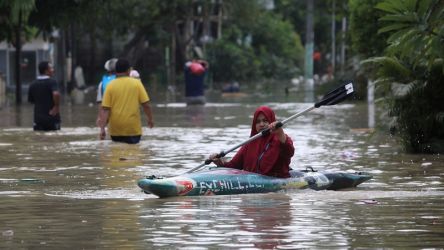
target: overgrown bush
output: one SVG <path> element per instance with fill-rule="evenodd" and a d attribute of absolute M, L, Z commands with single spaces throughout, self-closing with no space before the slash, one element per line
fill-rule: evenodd
<path fill-rule="evenodd" d="M 429 153 L 444 152 L 444 103 L 443 99 L 444 93 L 444 49 L 442 45 L 444 41 L 444 2 L 439 0 L 419 1 L 386 0 L 376 6 L 386 14 L 380 19 L 382 26 L 378 31 L 382 33 L 388 32 L 390 35 L 387 40 L 389 45 L 385 52 L 383 57 L 375 57 L 365 61 L 377 64 L 377 85 L 380 89 L 384 89 L 384 98 L 389 109 L 389 113 L 392 118 L 392 130 L 398 132 L 404 146 L 408 152 L 423 153 Z"/>

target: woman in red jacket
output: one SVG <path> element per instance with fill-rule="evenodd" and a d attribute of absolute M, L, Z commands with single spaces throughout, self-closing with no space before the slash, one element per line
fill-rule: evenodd
<path fill-rule="evenodd" d="M 289 173 L 291 158 L 294 154 L 294 150 L 293 143 L 290 137 L 284 133 L 283 128 L 276 128 L 276 124 L 277 124 L 273 110 L 266 106 L 261 106 L 255 110 L 250 136 L 253 136 L 258 133 L 267 128 L 271 128 L 271 133 L 261 137 L 241 147 L 234 157 L 230 161 L 226 161 L 222 158 L 215 158 L 217 154 L 212 154 L 210 157 L 217 166 L 240 169 L 265 175 L 283 178 L 291 177 Z"/>

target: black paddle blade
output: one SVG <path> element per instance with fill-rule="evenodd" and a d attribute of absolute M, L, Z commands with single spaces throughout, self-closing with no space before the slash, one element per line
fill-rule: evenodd
<path fill-rule="evenodd" d="M 324 95 L 323 99 L 315 104 L 315 107 L 318 108 L 325 105 L 334 105 L 341 102 L 354 93 L 353 84 L 353 82 L 348 82 L 350 83 L 345 84 L 338 88 Z"/>

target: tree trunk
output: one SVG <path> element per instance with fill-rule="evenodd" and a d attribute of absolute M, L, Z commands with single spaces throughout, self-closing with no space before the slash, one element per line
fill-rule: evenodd
<path fill-rule="evenodd" d="M 57 65 L 57 70 L 56 79 L 60 87 L 60 91 L 63 95 L 66 94 L 66 78 L 67 80 L 66 73 L 67 73 L 66 66 L 66 43 L 65 45 L 66 39 L 66 33 L 64 29 L 60 29 L 59 31 L 60 35 L 56 40 L 56 57 L 54 60 L 54 64 Z"/>
<path fill-rule="evenodd" d="M 314 5 L 313 0 L 306 0 L 307 5 L 306 28 L 305 59 L 305 99 L 306 102 L 313 102 L 314 98 L 314 91 L 313 68 L 313 61 L 314 39 L 314 34 L 313 13 Z"/>
<path fill-rule="evenodd" d="M 307 0 L 307 6 L 306 27 L 306 37 L 305 48 L 306 52 L 305 59 L 305 79 L 313 79 L 313 61 L 314 39 L 314 34 L 313 15 L 313 11 L 314 5 L 313 0 Z"/>
<path fill-rule="evenodd" d="M 342 27 L 341 46 L 341 75 L 344 75 L 345 71 L 346 57 L 346 35 L 347 25 L 347 21 L 346 17 L 343 17 L 342 20 Z"/>
<path fill-rule="evenodd" d="M 217 32 L 217 39 L 221 39 L 222 37 L 222 30 L 223 14 L 223 2 L 221 1 L 219 1 L 218 8 L 218 15 Z"/>
<path fill-rule="evenodd" d="M 16 42 L 15 43 L 16 50 L 15 57 L 15 70 L 16 90 L 16 104 L 19 105 L 22 103 L 22 92 L 21 77 L 21 73 L 20 60 L 22 48 L 21 37 L 22 23 L 21 16 L 22 14 L 20 10 L 19 15 L 19 20 L 15 30 L 16 35 L 15 38 Z"/>
<path fill-rule="evenodd" d="M 203 30 L 201 39 L 203 46 L 203 55 L 200 56 L 204 58 L 206 57 L 206 43 L 209 41 L 210 37 L 210 28 L 211 30 L 210 24 L 209 9 L 210 7 L 208 2 L 204 2 L 203 5 Z"/>
<path fill-rule="evenodd" d="M 143 57 L 144 53 L 140 53 L 145 49 L 144 43 L 145 41 L 146 31 L 149 27 L 141 27 L 135 34 L 131 40 L 125 44 L 122 52 L 119 57 L 123 57 L 129 59 L 130 59 L 130 63 L 131 65 L 135 65 L 140 58 Z"/>
<path fill-rule="evenodd" d="M 176 24 L 177 23 L 173 22 L 172 27 L 171 50 L 170 55 L 171 53 L 170 70 L 170 80 L 169 84 L 171 84 L 174 88 L 175 90 L 176 84 L 176 52 L 177 48 L 176 39 Z"/>
<path fill-rule="evenodd" d="M 96 33 L 96 29 L 93 27 L 90 34 L 90 51 L 89 70 L 87 71 L 88 73 L 88 81 L 86 82 L 91 82 L 94 78 L 96 69 L 95 68 L 96 57 L 97 47 L 96 38 L 97 34 Z"/>
<path fill-rule="evenodd" d="M 331 51 L 331 64 L 333 75 L 334 75 L 336 64 L 336 5 L 335 0 L 333 0 L 332 5 L 332 14 L 331 33 L 332 38 Z"/>

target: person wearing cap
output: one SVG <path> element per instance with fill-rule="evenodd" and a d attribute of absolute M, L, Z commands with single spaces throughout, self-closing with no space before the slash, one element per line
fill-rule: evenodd
<path fill-rule="evenodd" d="M 102 79 L 98 86 L 97 91 L 96 103 L 98 104 L 98 113 L 96 121 L 96 125 L 98 125 L 99 118 L 101 106 L 103 95 L 107 86 L 110 82 L 116 78 L 115 69 L 115 65 L 117 61 L 117 58 L 112 58 L 108 60 L 105 63 L 104 67 L 107 72 L 102 77 Z"/>
<path fill-rule="evenodd" d="M 133 69 L 131 69 L 130 74 L 129 76 L 137 79 L 140 79 L 140 75 L 138 71 Z"/>
<path fill-rule="evenodd" d="M 61 123 L 60 112 L 60 94 L 57 83 L 52 77 L 54 73 L 54 69 L 51 63 L 47 61 L 43 61 L 38 64 L 39 74 L 36 80 L 31 83 L 28 93 L 28 101 L 34 105 L 33 131 L 43 131 L 60 130 Z"/>
<path fill-rule="evenodd" d="M 115 66 L 116 78 L 109 83 L 104 93 L 99 116 L 98 125 L 100 129 L 100 139 L 105 139 L 106 135 L 105 127 L 108 125 L 108 131 L 113 141 L 134 144 L 139 143 L 142 133 L 142 127 L 140 113 L 140 104 L 142 107 L 147 119 L 148 127 L 151 128 L 154 126 L 152 112 L 149 103 L 149 96 L 142 83 L 138 78 L 130 77 L 131 69 L 129 62 L 125 59 L 118 59 Z"/>
<path fill-rule="evenodd" d="M 204 79 L 209 66 L 208 62 L 204 60 L 198 59 L 193 59 L 192 61 L 188 61 L 185 65 L 184 71 L 185 77 L 185 95 L 187 104 L 205 104 L 204 87 Z"/>

